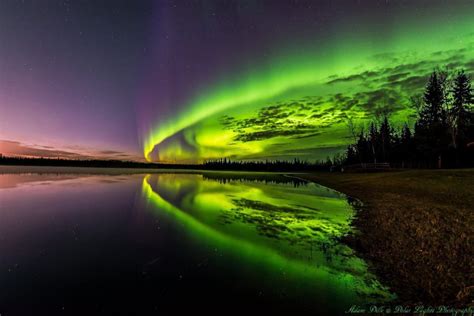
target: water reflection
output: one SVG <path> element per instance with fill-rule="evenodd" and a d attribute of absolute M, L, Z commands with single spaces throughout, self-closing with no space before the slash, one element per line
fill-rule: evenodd
<path fill-rule="evenodd" d="M 221 173 L 209 174 L 165 174 L 147 175 L 143 181 L 143 194 L 157 212 L 165 211 L 187 227 L 191 238 L 220 247 L 238 258 L 241 264 L 250 266 L 256 262 L 265 262 L 266 267 L 279 271 L 285 270 L 285 274 L 296 283 L 303 279 L 312 281 L 306 290 L 316 292 L 324 285 L 324 290 L 336 296 L 342 301 L 352 301 L 383 300 L 390 296 L 367 270 L 365 263 L 354 255 L 352 250 L 338 242 L 338 238 L 350 231 L 350 221 L 354 211 L 344 195 L 324 187 L 295 178 L 280 176 L 250 175 L 246 176 Z"/>
<path fill-rule="evenodd" d="M 65 172 L 54 174 L 48 173 L 0 174 L 0 314 L 65 314 L 63 309 L 81 314 L 125 314 L 154 315 L 164 312 L 178 313 L 189 308 L 214 312 L 259 310 L 266 313 L 273 311 L 310 311 L 322 314 L 339 314 L 353 304 L 381 301 L 390 296 L 367 270 L 365 263 L 354 255 L 351 249 L 336 240 L 350 230 L 349 221 L 354 213 L 345 196 L 320 186 L 282 175 L 248 174 L 214 172 L 137 174 L 115 171 L 115 175 L 100 174 L 80 173 L 75 169 L 76 174 Z"/>
<path fill-rule="evenodd" d="M 225 184 L 225 183 L 238 181 L 241 182 L 262 182 L 266 184 L 290 184 L 296 187 L 309 184 L 306 180 L 301 179 L 296 176 L 291 176 L 280 174 L 251 173 L 247 172 L 209 172 L 201 174 L 204 180 L 210 180 Z"/>

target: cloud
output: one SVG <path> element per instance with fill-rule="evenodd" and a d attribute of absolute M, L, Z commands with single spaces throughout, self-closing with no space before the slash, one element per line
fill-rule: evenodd
<path fill-rule="evenodd" d="M 59 150 L 49 149 L 40 148 L 26 145 L 16 141 L 0 140 L 0 151 L 3 155 L 8 156 L 15 156 L 36 157 L 53 158 L 76 159 L 85 159 L 88 157 L 83 155 L 73 152 Z"/>
<path fill-rule="evenodd" d="M 413 93 L 418 90 L 422 88 L 426 85 L 429 75 L 429 73 L 425 73 L 427 74 L 419 75 L 415 75 L 404 78 L 397 81 L 392 82 L 388 82 L 382 86 L 385 88 L 390 88 L 392 89 L 397 87 L 400 89 L 398 90 L 406 91 L 409 93 Z"/>
<path fill-rule="evenodd" d="M 382 68 L 379 72 L 384 75 L 383 79 L 387 76 L 392 75 L 409 72 L 407 73 L 421 72 L 419 71 L 425 72 L 432 71 L 435 67 L 439 65 L 439 61 L 431 61 L 423 60 L 418 62 L 401 64 L 393 67 Z"/>
<path fill-rule="evenodd" d="M 474 60 L 471 60 L 467 62 L 464 65 L 464 66 L 468 72 L 470 72 L 474 71 Z"/>
<path fill-rule="evenodd" d="M 124 153 L 122 152 L 110 150 L 103 150 L 98 152 L 98 153 L 105 155 L 121 155 Z"/>
<path fill-rule="evenodd" d="M 375 78 L 379 76 L 379 72 L 375 71 L 363 71 L 365 72 L 344 77 L 336 78 L 331 80 L 325 83 L 327 84 L 344 83 L 356 81 L 362 81 L 369 80 Z"/>
<path fill-rule="evenodd" d="M 315 136 L 321 134 L 317 132 L 310 132 L 306 129 L 288 129 L 284 130 L 280 129 L 278 130 L 268 130 L 252 132 L 244 133 L 240 134 L 235 137 L 235 140 L 245 142 L 263 140 L 283 136 L 291 136 L 294 138 L 305 138 Z"/>
<path fill-rule="evenodd" d="M 382 89 L 378 90 L 374 90 L 356 93 L 355 98 L 359 99 L 358 107 L 364 111 L 368 114 L 372 116 L 376 116 L 392 114 L 399 111 L 406 109 L 406 105 L 404 101 L 403 97 L 397 90 L 391 89 Z"/>
<path fill-rule="evenodd" d="M 224 128 L 235 132 L 234 141 L 246 142 L 253 141 L 259 141 L 279 137 L 288 137 L 294 139 L 306 138 L 319 135 L 318 128 L 315 124 L 307 123 L 305 119 L 311 115 L 311 111 L 314 109 L 314 105 L 308 103 L 308 97 L 300 100 L 294 100 L 264 107 L 259 110 L 257 114 L 248 118 L 238 119 L 228 116 L 224 116 L 220 118 L 220 122 Z"/>
<path fill-rule="evenodd" d="M 83 149 L 76 151 L 72 151 L 55 149 L 51 146 L 39 145 L 29 145 L 16 141 L 4 140 L 0 140 L 0 153 L 6 156 L 10 156 L 33 157 L 37 158 L 41 157 L 46 158 L 75 159 L 85 160 L 86 159 L 110 159 L 133 160 L 143 160 L 142 157 L 129 153 L 111 150 L 106 150 L 92 151 Z"/>
<path fill-rule="evenodd" d="M 397 81 L 406 77 L 410 75 L 410 73 L 408 72 L 400 72 L 402 73 L 398 73 L 387 76 L 386 80 L 390 82 Z"/>

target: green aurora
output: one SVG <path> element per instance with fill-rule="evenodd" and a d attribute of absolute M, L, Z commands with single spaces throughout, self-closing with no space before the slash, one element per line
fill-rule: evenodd
<path fill-rule="evenodd" d="M 143 139 L 144 155 L 148 161 L 175 162 L 200 162 L 209 159 L 225 157 L 238 160 L 247 159 L 289 159 L 298 158 L 312 161 L 344 151 L 351 139 L 348 127 L 349 118 L 360 128 L 384 114 L 388 115 L 395 124 L 413 123 L 414 113 L 409 99 L 421 92 L 430 73 L 438 67 L 451 71 L 463 68 L 470 73 L 474 70 L 474 21 L 468 12 L 458 11 L 455 20 L 448 20 L 439 11 L 436 19 L 428 15 L 403 17 L 403 26 L 395 25 L 389 34 L 382 33 L 373 38 L 374 30 L 366 30 L 363 25 L 353 24 L 349 21 L 337 31 L 338 38 L 324 46 L 307 44 L 290 45 L 271 56 L 258 61 L 258 66 L 245 66 L 201 92 L 179 113 L 172 118 L 160 118 Z"/>
<path fill-rule="evenodd" d="M 342 194 L 312 183 L 299 187 L 288 184 L 266 183 L 255 181 L 231 181 L 225 184 L 199 174 L 171 174 L 162 173 L 144 176 L 141 193 L 149 205 L 149 209 L 159 216 L 167 215 L 185 228 L 184 238 L 194 241 L 197 247 L 205 246 L 224 253 L 220 258 L 233 258 L 223 265 L 230 266 L 233 259 L 239 262 L 239 269 L 249 272 L 256 268 L 257 273 L 265 273 L 265 279 L 274 287 L 278 284 L 286 284 L 282 288 L 295 284 L 294 291 L 314 295 L 327 294 L 337 296 L 342 303 L 355 302 L 367 297 L 380 301 L 384 301 L 394 298 L 375 278 L 368 270 L 366 264 L 354 254 L 350 248 L 335 241 L 339 237 L 350 231 L 350 219 L 352 215 L 352 209 Z M 216 173 L 217 178 L 222 175 L 225 179 L 226 174 Z"/>

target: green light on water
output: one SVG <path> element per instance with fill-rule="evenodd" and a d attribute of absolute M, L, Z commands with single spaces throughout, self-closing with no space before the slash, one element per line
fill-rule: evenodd
<path fill-rule="evenodd" d="M 343 197 L 331 191 L 313 186 L 302 188 L 293 188 L 289 186 L 258 183 L 246 183 L 234 182 L 225 184 L 205 179 L 201 175 L 179 174 L 159 174 L 144 177 L 142 187 L 143 195 L 157 215 L 163 216 L 163 212 L 179 225 L 184 225 L 183 230 L 189 239 L 201 246 L 206 245 L 233 260 L 239 260 L 239 266 L 243 269 L 262 269 L 276 282 L 288 281 L 304 284 L 305 291 L 311 292 L 321 290 L 332 292 L 343 300 L 354 301 L 361 299 L 361 295 L 378 295 L 381 300 L 390 297 L 367 271 L 365 264 L 353 255 L 351 250 L 345 246 L 333 244 L 333 238 L 347 232 L 352 211 Z M 318 245 L 332 244 L 324 253 L 319 250 Z M 307 206 L 318 205 L 319 210 Z"/>

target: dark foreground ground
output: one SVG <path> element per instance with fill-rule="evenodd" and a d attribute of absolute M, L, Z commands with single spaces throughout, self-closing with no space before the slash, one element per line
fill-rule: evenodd
<path fill-rule="evenodd" d="M 404 304 L 418 304 L 472 306 L 474 301 L 474 169 L 460 170 L 422 170 L 376 173 L 320 173 L 304 176 L 304 177 L 347 194 L 360 200 L 363 204 L 353 224 L 359 232 L 356 236 L 349 236 L 346 241 L 371 263 L 380 279 L 393 290 Z"/>

